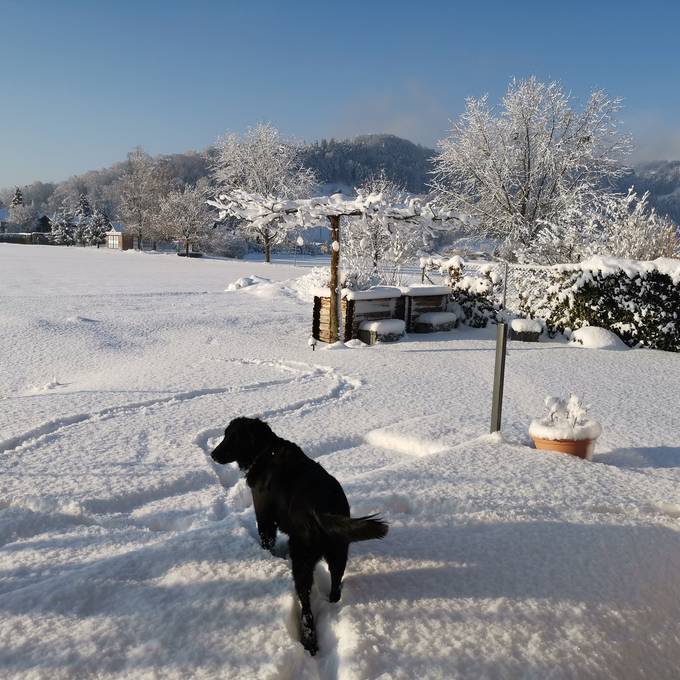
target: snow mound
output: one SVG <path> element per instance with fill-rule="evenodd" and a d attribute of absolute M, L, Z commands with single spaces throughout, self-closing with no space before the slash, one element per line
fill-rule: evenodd
<path fill-rule="evenodd" d="M 298 297 L 305 302 L 309 302 L 313 301 L 314 296 L 319 294 L 320 289 L 326 289 L 326 295 L 330 295 L 330 291 L 328 288 L 330 277 L 330 268 L 314 267 L 310 272 L 300 277 L 289 282 L 290 289 L 295 292 Z"/>
<path fill-rule="evenodd" d="M 244 288 L 263 283 L 271 283 L 270 279 L 268 279 L 255 275 L 250 275 L 245 277 L 240 278 L 236 281 L 229 284 L 225 290 L 227 292 L 235 291 Z"/>
<path fill-rule="evenodd" d="M 345 345 L 342 341 L 338 341 L 333 343 L 325 345 L 322 349 L 325 350 L 335 350 L 346 349 Z"/>
<path fill-rule="evenodd" d="M 617 335 L 606 329 L 595 326 L 586 326 L 574 331 L 571 336 L 571 344 L 593 349 L 606 349 L 621 350 L 628 348 Z"/>
<path fill-rule="evenodd" d="M 511 329 L 520 333 L 528 332 L 533 333 L 541 333 L 543 325 L 540 321 L 533 319 L 513 319 L 511 323 Z"/>
<path fill-rule="evenodd" d="M 427 312 L 419 315 L 417 318 L 417 323 L 429 324 L 436 326 L 448 324 L 456 321 L 458 317 L 454 312 Z"/>
<path fill-rule="evenodd" d="M 384 319 L 380 320 L 374 320 L 364 321 L 359 325 L 360 330 L 371 331 L 381 334 L 396 334 L 403 333 L 405 329 L 405 322 L 400 319 Z"/>
<path fill-rule="evenodd" d="M 370 346 L 368 345 L 356 337 L 355 339 L 352 339 L 345 343 L 345 346 L 349 348 L 361 348 Z"/>

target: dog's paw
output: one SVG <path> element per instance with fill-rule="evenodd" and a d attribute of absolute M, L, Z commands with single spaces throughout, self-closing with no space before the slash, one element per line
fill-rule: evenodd
<path fill-rule="evenodd" d="M 315 656 L 318 651 L 318 644 L 315 631 L 306 631 L 303 626 L 301 638 L 301 642 L 304 648 L 311 656 Z"/>
<path fill-rule="evenodd" d="M 340 601 L 341 597 L 341 589 L 336 589 L 338 590 L 331 590 L 329 594 L 329 602 L 332 603 L 336 603 Z"/>
<path fill-rule="evenodd" d="M 313 618 L 311 614 L 303 614 L 301 620 L 301 642 L 305 650 L 307 650 L 313 657 L 318 651 L 318 645 L 315 627 Z"/>

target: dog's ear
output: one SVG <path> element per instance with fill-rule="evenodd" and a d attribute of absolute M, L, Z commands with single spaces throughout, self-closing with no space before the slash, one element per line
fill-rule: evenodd
<path fill-rule="evenodd" d="M 258 418 L 251 419 L 248 419 L 248 426 L 249 434 L 255 447 L 264 447 L 272 444 L 277 438 L 268 423 Z"/>

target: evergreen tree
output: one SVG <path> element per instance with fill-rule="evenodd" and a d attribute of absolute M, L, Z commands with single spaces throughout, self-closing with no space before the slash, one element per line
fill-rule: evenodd
<path fill-rule="evenodd" d="M 50 238 L 53 243 L 57 245 L 72 245 L 74 242 L 74 225 L 72 221 L 71 216 L 65 208 L 62 208 L 52 221 Z"/>
<path fill-rule="evenodd" d="M 111 224 L 107 216 L 103 212 L 96 208 L 95 208 L 89 221 L 85 234 L 85 241 L 91 245 L 95 245 L 98 247 L 106 241 L 105 233 L 111 230 Z"/>
<path fill-rule="evenodd" d="M 92 215 L 92 208 L 85 194 L 81 193 L 79 197 L 78 204 L 74 216 L 73 225 L 74 223 L 73 236 L 75 243 L 85 245 L 88 241 L 88 231 L 90 222 Z"/>
<path fill-rule="evenodd" d="M 14 207 L 23 205 L 24 201 L 23 200 L 23 195 L 20 189 L 17 187 L 15 190 L 13 197 L 10 204 L 10 207 Z"/>
<path fill-rule="evenodd" d="M 22 191 L 17 187 L 10 202 L 9 217 L 12 224 L 21 231 L 32 231 L 36 216 L 33 208 L 25 203 Z"/>
<path fill-rule="evenodd" d="M 85 220 L 89 219 L 92 215 L 93 211 L 91 206 L 87 197 L 84 193 L 81 193 L 78 200 L 78 205 L 76 209 L 75 214 L 76 222 L 78 219 Z"/>

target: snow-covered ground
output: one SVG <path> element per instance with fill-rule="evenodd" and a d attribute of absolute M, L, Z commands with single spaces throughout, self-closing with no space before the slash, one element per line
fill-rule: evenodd
<path fill-rule="evenodd" d="M 310 270 L 281 264 L 184 259 L 174 256 L 2 244 L 0 248 L 0 336 L 2 352 L 0 402 L 0 678 L 194 678 L 387 679 L 416 678 L 677 678 L 680 661 L 680 355 L 652 351 L 587 349 L 562 342 L 512 343 L 507 361 L 503 437 L 487 435 L 494 356 L 494 329 L 413 336 L 397 344 L 331 351 L 308 348 L 312 304 L 300 300 L 298 278 Z M 249 492 L 234 468 L 214 466 L 207 456 L 228 421 L 239 414 L 265 417 L 279 435 L 295 441 L 342 481 L 355 513 L 381 512 L 392 525 L 387 539 L 353 545 L 341 603 L 327 603 L 328 572 L 320 565 L 315 596 L 321 652 L 312 659 L 298 643 L 292 582 L 287 562 L 259 549 Z M 571 391 L 582 396 L 604 428 L 592 463 L 528 448 L 527 424 L 541 413 L 544 396 Z M 227 285 L 252 274 L 271 280 L 225 293 Z"/>

